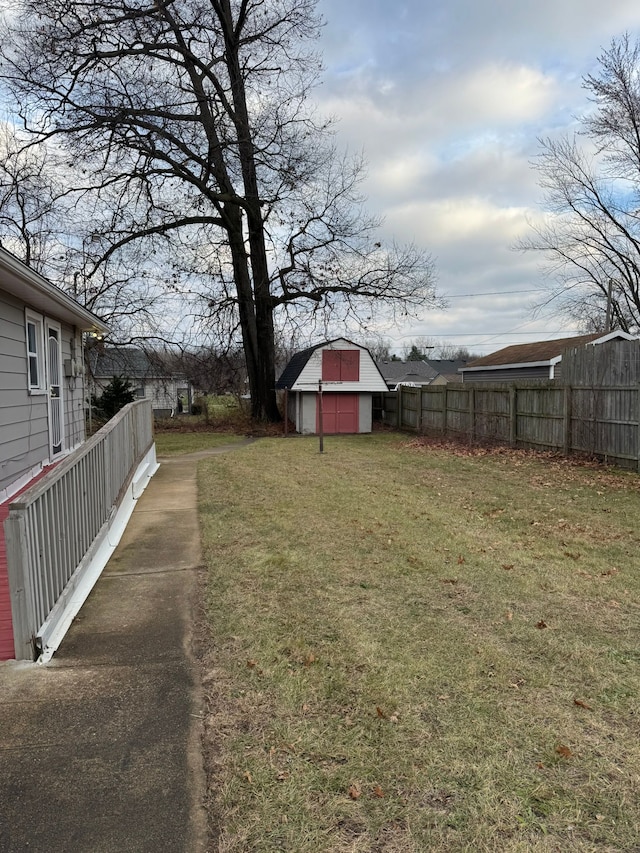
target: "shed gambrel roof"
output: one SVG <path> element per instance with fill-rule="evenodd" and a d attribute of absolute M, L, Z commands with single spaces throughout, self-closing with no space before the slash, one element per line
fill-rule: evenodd
<path fill-rule="evenodd" d="M 276 383 L 276 390 L 291 390 L 294 386 L 312 357 L 316 351 L 326 348 L 334 348 L 335 344 L 344 343 L 366 354 L 371 364 L 374 375 L 379 376 L 381 388 L 375 390 L 386 390 L 386 383 L 376 364 L 367 348 L 345 338 L 338 338 L 322 342 L 295 353 L 286 366 Z"/>
<path fill-rule="evenodd" d="M 276 383 L 276 389 L 290 389 L 297 379 L 311 356 L 316 350 L 326 346 L 328 342 L 322 342 L 322 343 L 309 347 L 294 354 L 284 369 Z"/>
<path fill-rule="evenodd" d="M 510 346 L 468 363 L 461 371 L 492 368 L 497 367 L 508 367 L 549 364 L 559 361 L 564 351 L 571 348 L 584 346 L 588 344 L 603 343 L 616 337 L 629 340 L 635 337 L 624 332 L 613 332 L 608 334 L 598 333 Z"/>

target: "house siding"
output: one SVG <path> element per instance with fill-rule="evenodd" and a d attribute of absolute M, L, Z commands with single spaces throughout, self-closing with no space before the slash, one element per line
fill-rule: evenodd
<path fill-rule="evenodd" d="M 7 495 L 36 469 L 50 461 L 47 398 L 47 393 L 29 393 L 27 385 L 27 365 L 25 321 L 25 304 L 16 298 L 0 291 L 0 497 Z M 62 384 L 64 423 L 64 450 L 72 449 L 84 440 L 84 396 L 81 376 L 71 380 L 63 377 Z M 72 327 L 62 324 L 62 360 L 80 356 L 80 339 Z"/>
<path fill-rule="evenodd" d="M 548 380 L 550 377 L 550 367 L 542 365 L 529 368 L 512 368 L 485 370 L 468 370 L 463 372 L 463 379 L 464 383 L 475 382 L 511 382 L 533 379 L 533 380 L 540 379 Z"/>
<path fill-rule="evenodd" d="M 0 360 L 2 364 L 0 375 L 0 495 L 14 483 L 18 481 L 49 457 L 47 406 L 47 394 L 29 394 L 27 386 L 27 366 L 24 305 L 13 297 L 0 292 Z"/>
<path fill-rule="evenodd" d="M 65 450 L 69 451 L 75 449 L 85 441 L 85 420 L 84 383 L 83 376 L 71 377 L 64 377 L 64 361 L 73 358 L 81 362 L 82 352 L 82 343 L 80 334 L 73 328 L 62 324 L 62 357 L 63 361 L 62 370 L 63 399 L 65 418 Z"/>

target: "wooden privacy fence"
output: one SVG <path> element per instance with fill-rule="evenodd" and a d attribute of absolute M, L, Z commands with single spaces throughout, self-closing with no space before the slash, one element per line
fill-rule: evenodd
<path fill-rule="evenodd" d="M 608 462 L 640 471 L 640 341 L 623 341 L 571 351 L 564 355 L 560 380 L 546 382 L 470 383 L 421 387 L 401 387 L 395 392 L 387 392 L 379 403 L 383 421 L 390 425 L 423 433 L 465 438 L 472 441 L 496 441 L 522 447 L 594 455 Z"/>
<path fill-rule="evenodd" d="M 79 583 L 96 547 L 121 501 L 139 464 L 153 445 L 151 402 L 142 400 L 127 405 L 87 442 L 11 504 L 5 530 L 16 654 L 17 659 L 37 658 L 62 619 L 68 599 Z"/>

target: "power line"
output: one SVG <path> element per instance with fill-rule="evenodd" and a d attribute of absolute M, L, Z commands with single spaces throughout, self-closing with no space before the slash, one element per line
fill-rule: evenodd
<path fill-rule="evenodd" d="M 539 288 L 535 288 L 533 289 L 507 291 L 497 291 L 491 292 L 475 293 L 443 295 L 443 299 L 469 298 L 498 295 L 508 295 L 526 293 L 544 292 Z"/>
<path fill-rule="evenodd" d="M 519 331 L 513 330 L 509 331 L 496 333 L 487 332 L 467 333 L 451 333 L 445 332 L 441 333 L 419 334 L 410 334 L 399 336 L 395 336 L 400 339 L 415 338 L 440 338 L 463 337 L 486 337 L 487 335 L 491 337 L 503 337 L 513 335 L 517 336 L 530 335 L 540 336 L 551 335 L 558 335 L 564 337 L 568 337 L 572 334 L 566 330 L 540 331 Z M 578 332 L 574 332 L 573 335 L 578 335 Z"/>

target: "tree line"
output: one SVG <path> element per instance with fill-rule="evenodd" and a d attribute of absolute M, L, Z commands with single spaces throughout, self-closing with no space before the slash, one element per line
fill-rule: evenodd
<path fill-rule="evenodd" d="M 182 330 L 188 312 L 198 327 L 219 340 L 242 345 L 255 419 L 278 419 L 275 392 L 275 345 L 277 332 L 321 329 L 341 323 L 368 326 L 380 315 L 408 314 L 436 305 L 433 261 L 427 252 L 414 246 L 382 245 L 378 221 L 367 214 L 360 190 L 364 163 L 336 150 L 331 124 L 316 116 L 309 99 L 322 68 L 315 48 L 321 22 L 313 0 L 160 0 L 149 4 L 143 0 L 86 3 L 82 0 L 17 0 L 2 25 L 0 79 L 22 130 L 5 174 L 5 207 L 30 263 L 55 271 L 87 306 L 106 312 L 122 336 L 168 336 L 167 327 Z"/>

